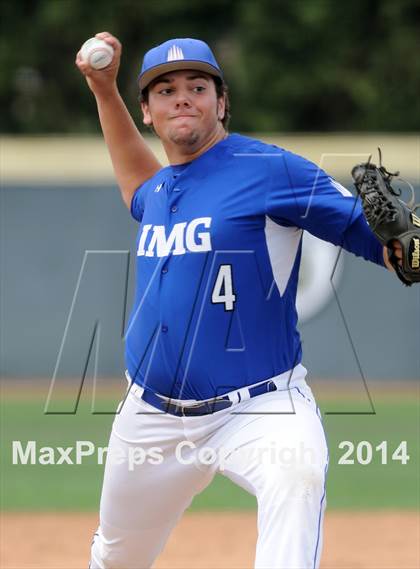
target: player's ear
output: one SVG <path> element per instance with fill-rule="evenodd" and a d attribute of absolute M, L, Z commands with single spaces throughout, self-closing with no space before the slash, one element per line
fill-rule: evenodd
<path fill-rule="evenodd" d="M 217 115 L 219 120 L 221 121 L 224 119 L 225 115 L 225 96 L 223 96 L 217 98 Z"/>
<path fill-rule="evenodd" d="M 141 104 L 141 108 L 143 115 L 143 123 L 147 126 L 151 126 L 152 124 L 152 118 L 149 109 L 148 103 L 142 100 Z"/>

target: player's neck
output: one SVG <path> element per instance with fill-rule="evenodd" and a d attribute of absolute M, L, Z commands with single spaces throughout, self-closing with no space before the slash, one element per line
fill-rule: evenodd
<path fill-rule="evenodd" d="M 228 136 L 228 134 L 223 127 L 221 123 L 218 123 L 217 129 L 204 142 L 200 141 L 198 147 L 194 146 L 181 145 L 173 144 L 171 141 L 166 143 L 162 141 L 169 163 L 173 165 L 186 163 L 192 161 L 208 150 L 213 146 Z"/>

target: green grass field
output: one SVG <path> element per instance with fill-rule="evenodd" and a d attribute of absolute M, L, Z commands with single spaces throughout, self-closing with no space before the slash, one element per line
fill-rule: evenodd
<path fill-rule="evenodd" d="M 416 397 L 406 394 L 398 398 L 375 398 L 376 415 L 324 415 L 324 423 L 330 451 L 330 464 L 327 487 L 329 508 L 364 509 L 416 509 L 420 505 L 419 472 L 419 404 Z M 91 441 L 98 446 L 106 446 L 112 420 L 112 415 L 91 415 L 89 401 L 82 401 L 76 415 L 43 415 L 45 398 L 35 392 L 31 398 L 21 401 L 15 391 L 13 395 L 3 396 L 1 403 L 1 469 L 0 504 L 2 510 L 43 510 L 70 511 L 94 510 L 98 508 L 103 469 L 92 456 L 81 465 L 12 465 L 12 441 L 20 441 L 24 447 L 29 440 L 37 441 L 38 446 L 64 447 L 73 446 L 77 440 Z M 193 501 L 192 509 L 228 510 L 255 508 L 255 499 L 221 476 L 217 476 L 211 486 Z M 338 447 L 341 441 L 351 441 L 355 446 L 361 441 L 368 441 L 373 449 L 371 464 L 338 465 L 345 450 Z M 402 441 L 407 441 L 407 450 L 410 458 L 405 465 L 392 459 L 392 454 Z M 343 400 L 325 400 L 319 399 L 321 410 L 343 408 Z M 381 464 L 382 452 L 373 450 L 384 440 L 388 444 L 387 464 Z M 345 409 L 358 409 L 361 402 L 345 399 Z M 113 404 L 107 399 L 99 403 L 110 408 Z M 361 460 L 366 459 L 366 449 L 362 449 Z M 350 458 L 356 459 L 356 449 Z"/>

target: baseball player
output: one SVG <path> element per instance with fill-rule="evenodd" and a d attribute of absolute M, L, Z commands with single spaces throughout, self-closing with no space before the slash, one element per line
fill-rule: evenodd
<path fill-rule="evenodd" d="M 128 392 L 115 418 L 110 439 L 100 507 L 100 524 L 92 544 L 90 568 L 150 568 L 182 514 L 218 471 L 255 496 L 258 504 L 258 538 L 255 561 L 256 568 L 315 568 L 320 563 L 328 451 L 319 411 L 306 379 L 307 370 L 303 367 L 295 304 L 303 229 L 377 264 L 391 268 L 386 251 L 367 225 L 359 200 L 314 164 L 284 149 L 227 131 L 228 101 L 222 72 L 208 45 L 197 39 L 172 39 L 146 52 L 138 80 L 143 121 L 159 136 L 171 165 L 162 167 L 145 144 L 115 86 L 122 45 L 106 31 L 96 35 L 113 46 L 116 55 L 108 68 L 95 72 L 77 55 L 76 63 L 96 97 L 100 121 L 124 201 L 139 225 L 136 247 L 137 258 L 135 299 L 125 337 Z"/>

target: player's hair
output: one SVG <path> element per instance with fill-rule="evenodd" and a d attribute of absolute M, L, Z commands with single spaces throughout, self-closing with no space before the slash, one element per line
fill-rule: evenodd
<path fill-rule="evenodd" d="M 215 84 L 217 98 L 225 98 L 225 112 L 224 117 L 222 120 L 223 128 L 227 131 L 231 115 L 230 112 L 230 102 L 229 98 L 228 87 L 226 83 L 222 80 L 217 77 L 211 76 Z M 141 104 L 143 102 L 148 103 L 149 89 L 153 84 L 153 80 L 147 87 L 140 92 L 138 99 Z"/>

